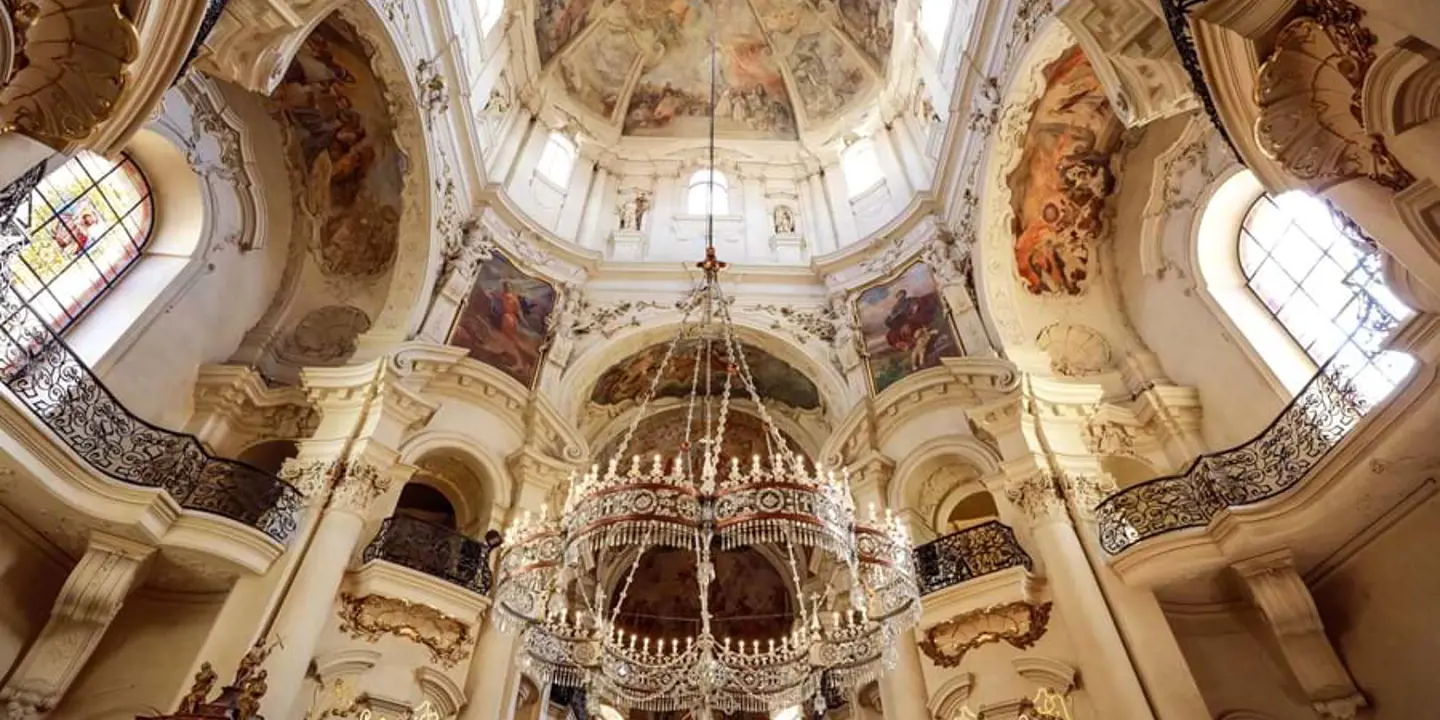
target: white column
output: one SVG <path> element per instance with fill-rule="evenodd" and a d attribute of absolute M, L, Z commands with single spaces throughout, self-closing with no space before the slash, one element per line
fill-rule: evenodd
<path fill-rule="evenodd" d="M 884 717 L 888 720 L 931 720 L 927 706 L 929 696 L 924 680 L 920 651 L 915 638 L 915 630 L 902 632 L 896 639 L 896 666 L 880 678 L 879 684 Z"/>
<path fill-rule="evenodd" d="M 912 185 L 917 191 L 930 189 L 934 170 L 917 137 L 917 122 L 913 116 L 907 114 L 899 116 L 891 123 L 891 134 L 896 138 L 901 163 L 908 174 Z"/>
<path fill-rule="evenodd" d="M 605 166 L 597 163 L 578 227 L 576 239 L 582 247 L 597 248 L 601 245 L 604 237 L 603 227 L 608 227 L 601 222 L 604 198 L 613 192 L 613 176 Z"/>
<path fill-rule="evenodd" d="M 465 683 L 466 703 L 456 720 L 510 720 L 515 714 L 520 678 L 518 657 L 518 633 L 503 632 L 494 621 L 493 614 L 498 611 L 492 607 L 492 614 L 477 642 Z"/>
<path fill-rule="evenodd" d="M 890 126 L 883 126 L 873 137 L 876 154 L 890 189 L 892 204 L 897 211 L 902 210 L 914 195 L 914 186 L 907 174 Z"/>
<path fill-rule="evenodd" d="M 332 494 L 329 506 L 325 509 L 292 584 L 283 601 L 272 634 L 277 645 L 265 662 L 270 687 L 262 703 L 262 715 L 274 718 L 295 718 L 294 710 L 305 682 L 306 670 L 313 659 L 317 645 L 326 626 L 345 572 L 359 544 L 371 503 L 390 488 L 389 473 L 363 462 L 350 462 Z"/>
<path fill-rule="evenodd" d="M 1144 720 L 1155 718 L 1105 598 L 1087 560 L 1084 549 L 1071 522 L 1054 476 L 1038 468 L 1032 460 L 1023 460 L 1006 467 L 1005 495 L 1027 522 L 1031 544 L 1040 557 L 1057 606 L 1067 620 L 1065 625 L 1077 650 L 1077 660 L 1098 717 Z"/>
<path fill-rule="evenodd" d="M 845 248 L 858 241 L 859 236 L 855 218 L 848 195 L 848 189 L 838 164 L 828 172 L 822 172 L 821 179 L 822 195 L 826 201 L 834 228 L 834 236 L 838 248 Z"/>
<path fill-rule="evenodd" d="M 528 140 L 535 121 L 534 116 L 524 106 L 514 108 L 512 119 L 506 128 L 503 138 L 490 164 L 488 178 L 508 184 L 508 179 L 525 144 Z"/>
<path fill-rule="evenodd" d="M 837 247 L 833 223 L 819 173 L 817 172 L 806 177 L 803 182 L 804 193 L 808 200 L 809 210 L 801 220 L 802 228 L 812 249 L 812 253 L 819 254 L 833 252 Z"/>
<path fill-rule="evenodd" d="M 43 718 L 54 708 L 84 667 L 133 588 L 139 585 L 140 573 L 155 547 L 96 532 L 90 537 L 85 553 L 72 570 L 56 599 L 49 618 L 40 635 L 28 649 L 0 691 L 0 707 L 9 719 Z"/>
<path fill-rule="evenodd" d="M 773 224 L 766 206 L 763 177 L 737 176 L 740 181 L 743 192 L 746 256 L 750 258 L 764 257 L 768 259 L 772 256 L 769 240 L 773 233 Z M 736 258 L 741 261 L 746 258 Z"/>
<path fill-rule="evenodd" d="M 595 183 L 598 173 L 594 162 L 582 156 L 577 162 L 568 185 L 567 192 L 554 231 L 563 239 L 579 244 L 579 234 L 583 217 L 588 206 L 588 197 L 595 192 Z"/>

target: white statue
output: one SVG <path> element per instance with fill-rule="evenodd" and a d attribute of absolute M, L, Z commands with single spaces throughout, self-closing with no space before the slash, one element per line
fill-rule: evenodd
<path fill-rule="evenodd" d="M 842 291 L 837 291 L 829 296 L 828 301 L 834 332 L 831 351 L 834 363 L 842 374 L 847 374 L 860 363 L 858 335 L 852 317 L 848 294 Z"/>
<path fill-rule="evenodd" d="M 624 203 L 619 210 L 620 220 L 620 230 L 638 232 L 641 228 L 645 213 L 649 210 L 648 193 L 638 192 Z"/>
<path fill-rule="evenodd" d="M 576 337 L 575 330 L 588 306 L 583 288 L 577 284 L 567 283 L 560 288 L 560 303 L 551 316 L 550 327 L 551 346 L 547 358 L 562 369 L 566 366 L 573 351 Z"/>
<path fill-rule="evenodd" d="M 792 209 L 785 205 L 780 205 L 775 208 L 773 218 L 774 230 L 776 234 L 793 234 L 796 229 L 795 217 Z"/>

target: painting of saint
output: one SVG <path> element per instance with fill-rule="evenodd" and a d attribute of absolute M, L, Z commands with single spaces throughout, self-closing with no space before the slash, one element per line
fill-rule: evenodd
<path fill-rule="evenodd" d="M 756 347 L 742 344 L 741 349 L 754 380 L 757 391 L 763 401 L 776 401 L 801 409 L 820 408 L 819 392 L 814 383 L 785 362 Z M 649 347 L 616 364 L 602 375 L 591 394 L 591 401 L 604 405 L 611 405 L 638 399 L 648 390 L 655 374 L 663 363 L 667 345 L 663 344 Z M 657 387 L 656 397 L 688 397 L 695 376 L 696 348 L 694 342 L 682 342 L 676 348 Z M 706 363 L 711 391 L 718 394 L 723 385 L 727 371 L 723 347 L 717 344 L 702 361 Z M 732 382 L 732 397 L 748 400 L 749 394 L 737 376 Z M 707 380 L 706 373 L 702 372 L 698 379 L 700 393 L 704 394 Z"/>
<path fill-rule="evenodd" d="M 1046 69 L 1046 88 L 1037 103 L 1024 140 L 1020 162 L 1007 179 L 1015 217 L 1015 259 L 1022 284 L 1032 295 L 1081 295 L 1090 272 L 1093 247 L 1105 234 L 1105 202 L 1115 183 L 1109 164 L 1120 145 L 1122 128 L 1088 59 L 1078 47 L 1073 47 Z"/>
<path fill-rule="evenodd" d="M 548 321 L 556 300 L 556 289 L 548 282 L 525 274 L 502 254 L 498 252 L 479 267 L 473 287 L 450 334 L 449 344 L 465 348 L 471 357 L 497 368 L 528 387 L 534 386 L 546 346 Z"/>
<path fill-rule="evenodd" d="M 960 348 L 931 269 L 922 262 L 914 262 L 892 280 L 864 289 L 857 297 L 858 318 L 864 345 L 872 391 L 878 393 L 909 374 L 940 365 L 940 357 L 960 355 Z"/>
<path fill-rule="evenodd" d="M 541 63 L 545 63 L 571 39 L 588 25 L 590 12 L 595 0 L 537 0 L 535 26 L 538 53 Z"/>

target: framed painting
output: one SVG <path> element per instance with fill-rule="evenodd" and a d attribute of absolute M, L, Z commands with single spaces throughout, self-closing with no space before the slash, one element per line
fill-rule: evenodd
<path fill-rule="evenodd" d="M 557 290 L 550 282 L 526 273 L 501 252 L 496 251 L 492 258 L 479 265 L 473 286 L 460 311 L 449 335 L 448 344 L 466 349 L 471 357 L 498 369 L 528 387 L 534 388 L 548 344 L 549 317 L 555 310 Z"/>
<path fill-rule="evenodd" d="M 892 276 L 862 289 L 857 295 L 855 305 L 871 392 L 877 394 L 908 375 L 939 365 L 941 356 L 959 356 L 962 350 L 931 267 L 916 259 Z"/>

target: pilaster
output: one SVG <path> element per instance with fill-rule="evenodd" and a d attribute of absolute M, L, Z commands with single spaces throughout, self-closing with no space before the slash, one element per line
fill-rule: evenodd
<path fill-rule="evenodd" d="M 1271 629 L 1288 666 L 1308 698 L 1317 717 L 1326 720 L 1353 720 L 1360 709 L 1368 705 L 1326 635 L 1322 620 L 1307 586 L 1295 568 L 1293 556 L 1287 548 L 1237 563 L 1232 566 Z"/>
<path fill-rule="evenodd" d="M 55 602 L 48 620 L 40 635 L 28 649 L 0 691 L 0 705 L 10 720 L 21 720 L 44 717 L 59 701 L 82 670 L 132 590 L 140 584 L 141 574 L 156 547 L 97 532 L 90 536 L 85 553 L 70 573 Z"/>

